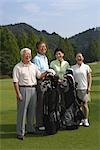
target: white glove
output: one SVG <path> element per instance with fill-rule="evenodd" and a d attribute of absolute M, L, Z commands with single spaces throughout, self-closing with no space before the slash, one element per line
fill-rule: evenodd
<path fill-rule="evenodd" d="M 52 69 L 48 69 L 47 72 L 52 74 L 55 75 L 57 73 Z"/>

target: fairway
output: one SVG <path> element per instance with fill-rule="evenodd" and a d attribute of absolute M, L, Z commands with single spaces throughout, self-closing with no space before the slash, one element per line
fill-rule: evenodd
<path fill-rule="evenodd" d="M 15 93 L 12 82 L 12 79 L 1 79 L 0 82 L 0 149 L 3 150 L 99 150 L 100 148 L 100 63 L 94 63 L 89 65 L 91 66 L 93 72 L 92 73 L 93 79 L 91 95 L 92 98 L 90 103 L 89 101 L 90 115 L 89 119 L 90 121 L 90 127 L 86 128 L 87 127 L 80 127 L 79 129 L 70 131 L 66 130 L 62 131 L 58 131 L 58 133 L 54 135 L 48 136 L 46 136 L 26 135 L 24 141 L 21 141 L 16 138 L 16 102 Z"/>

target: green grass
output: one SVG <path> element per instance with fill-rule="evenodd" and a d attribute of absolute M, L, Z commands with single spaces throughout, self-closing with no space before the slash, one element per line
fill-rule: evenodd
<path fill-rule="evenodd" d="M 100 63 L 96 64 L 91 64 L 91 67 L 93 71 L 93 80 L 91 96 L 92 96 L 92 100 L 89 104 L 90 110 L 90 115 L 89 119 L 91 124 L 89 128 L 81 127 L 77 130 L 69 131 L 58 131 L 58 133 L 54 135 L 48 136 L 29 136 L 27 135 L 24 140 L 24 141 L 17 140 L 16 137 L 16 103 L 15 92 L 12 83 L 12 79 L 4 79 L 0 80 L 0 149 L 3 150 L 52 150 L 96 150 L 100 148 Z"/>

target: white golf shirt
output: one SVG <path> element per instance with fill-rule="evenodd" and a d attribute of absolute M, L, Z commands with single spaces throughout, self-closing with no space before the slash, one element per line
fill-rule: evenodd
<path fill-rule="evenodd" d="M 87 65 L 83 63 L 82 62 L 81 66 L 77 64 L 72 66 L 74 78 L 75 78 L 75 82 L 77 82 L 78 83 L 77 88 L 78 89 L 83 90 L 88 88 L 88 84 L 87 77 L 88 73 L 92 72 L 91 68 Z"/>
<path fill-rule="evenodd" d="M 37 79 L 35 78 L 40 78 L 41 73 L 38 69 L 37 66 L 30 62 L 29 64 L 24 64 L 22 61 L 20 62 L 16 65 L 15 66 L 13 70 L 13 82 L 18 82 L 20 86 L 21 85 L 27 85 L 25 86 L 32 85 L 37 85 Z"/>

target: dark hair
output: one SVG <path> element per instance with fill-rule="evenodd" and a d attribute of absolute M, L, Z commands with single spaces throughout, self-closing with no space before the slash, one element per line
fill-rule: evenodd
<path fill-rule="evenodd" d="M 84 57 L 83 53 L 81 51 L 77 51 L 79 52 L 75 53 L 75 58 L 78 54 L 82 54 L 83 58 Z"/>
<path fill-rule="evenodd" d="M 37 42 L 36 45 L 37 50 L 40 44 L 41 45 L 43 43 L 45 43 L 46 47 L 47 47 L 46 43 L 45 42 L 40 40 L 40 41 Z"/>
<path fill-rule="evenodd" d="M 65 52 L 61 49 L 60 48 L 56 48 L 54 52 L 54 54 L 55 56 L 58 51 L 59 51 L 63 53 Z"/>

